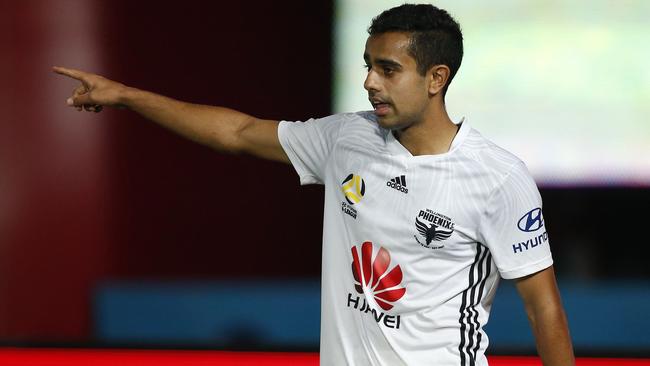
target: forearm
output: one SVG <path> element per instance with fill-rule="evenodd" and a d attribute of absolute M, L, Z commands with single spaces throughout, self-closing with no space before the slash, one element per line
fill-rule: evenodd
<path fill-rule="evenodd" d="M 552 305 L 539 308 L 529 313 L 529 318 L 532 330 L 535 336 L 538 353 L 542 361 L 544 366 L 570 366 L 575 365 L 575 361 L 570 337 L 566 317 L 561 306 L 556 306 Z"/>
<path fill-rule="evenodd" d="M 545 366 L 574 366 L 575 362 L 569 333 L 567 320 L 564 312 L 556 282 L 553 268 L 552 266 L 534 274 L 518 279 L 515 283 L 518 291 L 523 301 L 536 342 L 538 353 Z"/>
<path fill-rule="evenodd" d="M 182 102 L 177 100 L 153 93 L 128 87 L 124 87 L 120 94 L 120 104 L 136 112 L 146 118 L 189 139 L 220 151 L 235 153 L 241 152 L 237 142 L 241 130 L 254 119 L 251 116 L 231 109 Z"/>
<path fill-rule="evenodd" d="M 170 130 L 196 142 L 203 144 L 220 151 L 232 153 L 245 153 L 255 156 L 289 164 L 289 159 L 282 147 L 278 137 L 278 121 L 258 119 L 232 109 L 187 103 L 179 101 L 153 93 L 132 88 L 92 73 L 61 67 L 53 67 L 53 71 L 80 81 L 81 85 L 76 88 L 66 102 L 70 106 L 78 109 L 97 112 L 101 111 L 103 106 L 126 107 Z"/>

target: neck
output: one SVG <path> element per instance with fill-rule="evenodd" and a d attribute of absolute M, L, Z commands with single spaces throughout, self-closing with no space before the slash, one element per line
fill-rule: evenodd
<path fill-rule="evenodd" d="M 428 114 L 425 120 L 415 123 L 404 129 L 393 131 L 395 137 L 413 156 L 422 155 L 433 155 L 445 153 L 449 151 L 453 140 L 458 131 L 459 127 L 452 122 L 447 113 L 444 105 Z"/>

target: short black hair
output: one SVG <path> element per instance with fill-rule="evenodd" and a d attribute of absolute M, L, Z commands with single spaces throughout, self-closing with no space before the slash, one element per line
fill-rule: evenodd
<path fill-rule="evenodd" d="M 368 31 L 370 36 L 390 32 L 405 32 L 410 33 L 410 44 L 408 50 L 409 54 L 415 59 L 418 73 L 424 76 L 431 67 L 443 64 L 449 67 L 450 71 L 449 79 L 443 90 L 444 96 L 450 83 L 460 67 L 463 55 L 463 38 L 459 23 L 446 11 L 429 4 L 404 4 L 387 10 L 373 19 Z"/>

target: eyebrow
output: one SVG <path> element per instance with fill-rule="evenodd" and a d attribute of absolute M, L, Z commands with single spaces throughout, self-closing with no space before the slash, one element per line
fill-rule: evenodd
<path fill-rule="evenodd" d="M 374 60 L 374 63 L 380 66 L 382 66 L 386 67 L 387 66 L 397 68 L 402 68 L 402 65 L 396 61 L 388 59 L 384 59 L 380 58 Z M 370 56 L 366 53 L 364 53 L 364 59 L 368 64 L 370 61 Z"/>

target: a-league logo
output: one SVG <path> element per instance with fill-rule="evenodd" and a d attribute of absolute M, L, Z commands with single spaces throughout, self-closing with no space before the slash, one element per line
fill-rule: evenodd
<path fill-rule="evenodd" d="M 346 201 L 341 202 L 341 207 L 343 212 L 355 219 L 357 218 L 357 210 L 353 206 L 361 201 L 366 191 L 365 182 L 361 176 L 354 174 L 350 174 L 341 182 L 341 189 Z"/>
<path fill-rule="evenodd" d="M 353 174 L 349 174 L 343 181 L 341 187 L 346 199 L 349 204 L 353 205 L 361 201 L 365 193 L 365 183 L 363 179 L 358 175 Z"/>

